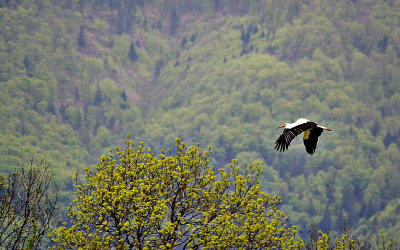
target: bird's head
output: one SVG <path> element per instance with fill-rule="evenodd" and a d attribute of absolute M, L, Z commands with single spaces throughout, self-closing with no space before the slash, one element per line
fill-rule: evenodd
<path fill-rule="evenodd" d="M 279 128 L 286 127 L 288 124 L 289 123 L 286 123 L 282 125 L 278 127 L 276 128 Z"/>

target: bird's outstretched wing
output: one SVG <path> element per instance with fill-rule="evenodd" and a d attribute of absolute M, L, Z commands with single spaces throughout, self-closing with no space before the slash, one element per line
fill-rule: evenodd
<path fill-rule="evenodd" d="M 306 133 L 303 139 L 304 144 L 307 152 L 311 155 L 315 152 L 317 146 L 318 138 L 322 133 L 323 131 L 323 129 L 318 127 L 315 127 L 306 132 L 310 133 L 306 136 Z"/>
<path fill-rule="evenodd" d="M 300 133 L 296 134 L 291 130 L 289 129 L 284 129 L 283 133 L 280 136 L 275 143 L 275 149 L 282 152 L 286 150 L 289 146 L 291 142 L 291 141 Z"/>
<path fill-rule="evenodd" d="M 275 149 L 282 152 L 286 150 L 289 146 L 291 142 L 295 137 L 303 132 L 308 130 L 317 126 L 317 124 L 313 122 L 309 121 L 308 122 L 298 125 L 292 128 L 286 128 L 281 135 L 277 140 L 275 143 Z"/>

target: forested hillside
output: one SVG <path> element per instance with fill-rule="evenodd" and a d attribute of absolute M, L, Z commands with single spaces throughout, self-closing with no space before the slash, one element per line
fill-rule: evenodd
<path fill-rule="evenodd" d="M 268 0 L 251 1 L 231 0 L 184 1 L 128 1 L 99 0 L 93 1 L 12 0 L 0 2 L 0 172 L 10 172 L 22 153 L 24 157 L 45 157 L 56 173 L 57 182 L 62 186 L 64 203 L 71 197 L 73 172 L 81 173 L 112 146 L 121 143 L 127 133 L 155 149 L 174 147 L 176 137 L 213 148 L 215 166 L 222 168 L 235 157 L 241 162 L 264 161 L 261 190 L 281 196 L 291 224 L 298 225 L 302 236 L 307 235 L 307 228 L 313 221 L 323 229 L 341 226 L 346 219 L 357 234 L 400 236 L 400 1 Z M 295 140 L 287 152 L 281 153 L 274 150 L 274 143 L 280 134 L 276 127 L 286 122 L 292 122 L 302 116 L 334 130 L 321 135 L 316 153 L 312 157 L 305 152 L 301 137 Z"/>

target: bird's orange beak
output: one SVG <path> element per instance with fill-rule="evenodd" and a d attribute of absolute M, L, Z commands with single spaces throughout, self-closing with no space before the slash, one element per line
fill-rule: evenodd
<path fill-rule="evenodd" d="M 281 128 L 286 126 L 286 124 L 284 124 L 278 127 L 276 128 Z"/>

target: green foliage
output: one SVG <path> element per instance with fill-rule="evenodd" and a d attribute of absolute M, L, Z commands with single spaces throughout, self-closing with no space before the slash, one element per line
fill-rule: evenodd
<path fill-rule="evenodd" d="M 336 232 L 332 231 L 325 233 L 321 231 L 317 231 L 315 224 L 312 224 L 310 230 L 310 242 L 306 245 L 305 249 L 316 249 L 314 248 L 321 249 L 365 249 L 371 246 L 370 242 L 366 238 L 358 239 L 351 235 L 348 225 L 344 223 L 342 232 L 338 235 Z M 385 247 L 382 249 L 386 249 Z"/>
<path fill-rule="evenodd" d="M 188 148 L 177 138 L 176 155 L 166 155 L 163 149 L 158 157 L 149 148 L 145 150 L 143 142 L 138 145 L 127 139 L 122 150 L 116 147 L 116 156 L 111 151 L 109 156 L 102 156 L 92 170 L 87 168 L 84 181 L 80 181 L 77 174 L 74 176 L 76 188 L 74 203 L 69 205 L 68 210 L 71 226 L 65 225 L 54 230 L 53 240 L 56 245 L 63 248 L 73 248 L 80 247 L 89 248 L 114 247 L 120 249 L 143 248 L 174 248 L 179 247 L 188 248 L 275 248 L 286 249 L 303 246 L 303 241 L 295 239 L 296 227 L 288 228 L 285 223 L 286 215 L 277 209 L 281 197 L 275 196 L 271 197 L 259 190 L 260 162 L 244 166 L 243 175 L 240 174 L 237 160 L 233 160 L 230 166 L 230 176 L 223 168 L 216 171 L 210 166 L 212 151 L 192 146 Z M 118 161 L 114 158 L 118 156 Z"/>
<path fill-rule="evenodd" d="M 0 145 L 1 172 L 11 172 L 10 166 L 17 162 L 20 145 L 30 153 L 46 152 L 50 168 L 58 169 L 56 179 L 63 191 L 63 202 L 71 192 L 70 175 L 95 161 L 96 156 L 119 142 L 120 134 L 129 132 L 159 151 L 161 145 L 171 145 L 177 135 L 190 142 L 196 141 L 215 147 L 215 165 L 222 168 L 237 156 L 251 160 L 260 159 L 266 163 L 260 189 L 283 196 L 292 223 L 299 225 L 300 235 L 305 235 L 307 226 L 312 220 L 327 227 L 337 225 L 347 215 L 351 215 L 349 222 L 357 233 L 367 228 L 369 236 L 374 237 L 381 231 L 398 237 L 398 218 L 392 213 L 395 201 L 400 197 L 398 158 L 400 132 L 399 63 L 400 48 L 399 5 L 397 1 L 321 1 L 317 0 L 255 1 L 208 0 L 204 1 L 98 1 L 44 1 L 23 0 L 0 2 Z M 314 157 L 306 157 L 301 140 L 294 141 L 288 153 L 280 154 L 273 150 L 274 139 L 279 135 L 275 128 L 278 124 L 304 117 L 333 128 L 334 132 L 328 136 L 323 133 Z M 137 59 L 133 64 L 129 57 L 131 42 L 135 47 Z M 85 47 L 78 47 L 79 38 L 85 38 Z M 304 182 L 297 180 L 304 175 Z"/>

